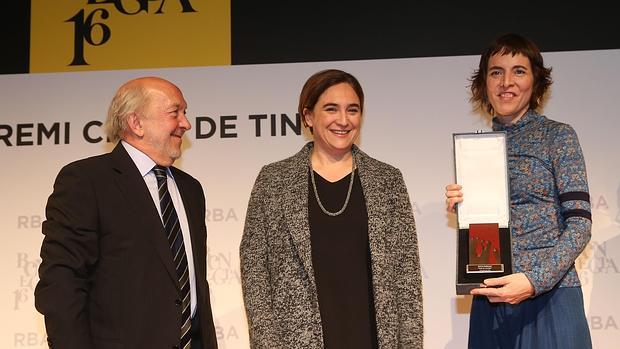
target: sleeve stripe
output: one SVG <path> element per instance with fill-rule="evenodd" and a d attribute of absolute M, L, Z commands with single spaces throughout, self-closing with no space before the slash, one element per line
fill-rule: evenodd
<path fill-rule="evenodd" d="M 562 215 L 565 220 L 571 217 L 582 217 L 587 219 L 591 221 L 591 212 L 581 209 L 572 209 L 570 210 L 564 211 Z"/>
<path fill-rule="evenodd" d="M 568 201 L 577 200 L 585 201 L 589 203 L 590 201 L 590 196 L 588 192 L 578 191 L 572 191 L 574 192 L 569 192 L 563 193 L 559 195 L 559 199 L 560 203 Z"/>

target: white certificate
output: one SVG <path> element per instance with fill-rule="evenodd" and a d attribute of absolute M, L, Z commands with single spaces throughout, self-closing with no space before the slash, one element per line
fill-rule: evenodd
<path fill-rule="evenodd" d="M 454 147 L 456 178 L 456 182 L 462 186 L 463 200 L 457 207 L 459 229 L 468 229 L 470 224 L 489 223 L 498 223 L 500 228 L 508 228 L 510 215 L 508 178 L 507 169 L 506 132 L 487 132 L 478 133 L 454 134 Z"/>

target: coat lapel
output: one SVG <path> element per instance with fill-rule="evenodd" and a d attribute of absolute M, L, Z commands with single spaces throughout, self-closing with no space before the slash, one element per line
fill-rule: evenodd
<path fill-rule="evenodd" d="M 368 166 L 367 162 L 368 156 L 354 145 L 354 154 L 363 191 L 367 209 L 368 219 L 368 235 L 373 267 L 375 263 L 381 263 L 384 261 L 375 257 L 380 256 L 384 256 L 386 252 L 386 248 L 381 225 L 389 214 L 387 202 L 385 202 L 385 197 L 376 185 L 378 181 L 373 171 L 372 166 Z"/>
<path fill-rule="evenodd" d="M 389 229 L 385 226 L 391 214 L 390 209 L 391 205 L 389 197 L 385 195 L 384 185 L 381 180 L 381 173 L 377 173 L 372 165 L 367 162 L 371 159 L 354 145 L 354 152 L 359 175 L 363 190 L 366 203 L 368 218 L 368 236 L 371 259 L 374 302 L 377 321 L 377 329 L 379 344 L 388 343 L 395 337 L 394 330 L 398 324 L 393 322 L 394 318 L 393 310 L 398 307 L 394 304 L 393 289 L 393 280 L 390 280 L 392 265 L 390 260 L 391 256 L 390 248 L 386 233 Z"/>
<path fill-rule="evenodd" d="M 283 203 L 288 209 L 283 208 L 286 222 L 295 247 L 302 262 L 313 289 L 316 290 L 316 285 L 314 277 L 314 270 L 312 262 L 312 256 L 308 209 L 308 161 L 312 147 L 312 143 L 308 143 L 305 147 L 292 158 L 290 181 L 290 190 L 286 190 L 283 194 Z"/>
<path fill-rule="evenodd" d="M 140 220 L 143 228 L 138 233 L 145 234 L 146 238 L 154 247 L 169 275 L 176 284 L 178 284 L 175 268 L 170 253 L 170 248 L 167 241 L 163 225 L 160 218 L 147 187 L 135 164 L 122 145 L 119 142 L 111 154 L 112 164 L 115 175 L 114 181 L 122 193 L 126 200 L 134 209 L 125 219 L 133 219 Z"/>

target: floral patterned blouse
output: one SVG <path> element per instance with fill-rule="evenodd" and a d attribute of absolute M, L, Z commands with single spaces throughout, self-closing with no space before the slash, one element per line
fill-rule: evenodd
<path fill-rule="evenodd" d="M 515 125 L 502 125 L 495 118 L 493 122 L 493 131 L 507 131 L 507 145 L 510 188 L 512 247 L 515 272 L 524 272 L 534 287 L 536 296 L 555 287 L 573 287 L 581 285 L 573 263 L 591 238 L 591 214 L 585 164 L 577 136 L 573 128 L 569 125 L 551 120 L 530 110 Z"/>

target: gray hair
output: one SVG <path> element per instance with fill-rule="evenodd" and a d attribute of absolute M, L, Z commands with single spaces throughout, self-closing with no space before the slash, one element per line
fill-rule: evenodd
<path fill-rule="evenodd" d="M 147 101 L 148 95 L 148 90 L 141 84 L 127 84 L 118 89 L 110 104 L 105 125 L 105 129 L 108 137 L 111 142 L 116 142 L 124 138 L 128 128 L 127 118 L 130 114 L 138 111 L 144 106 Z"/>

